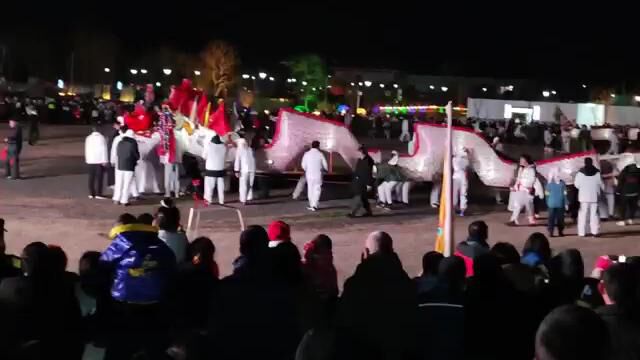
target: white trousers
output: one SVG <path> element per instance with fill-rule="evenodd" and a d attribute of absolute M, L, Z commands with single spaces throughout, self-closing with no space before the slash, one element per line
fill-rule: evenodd
<path fill-rule="evenodd" d="M 134 171 L 124 171 L 115 169 L 115 180 L 114 189 L 113 200 L 122 204 L 128 204 L 129 200 L 129 196 L 132 195 L 134 198 L 139 196 L 137 188 L 134 177 Z"/>
<path fill-rule="evenodd" d="M 174 192 L 176 197 L 179 195 L 180 189 L 179 168 L 179 164 L 172 164 L 166 163 L 168 164 L 164 164 L 164 179 L 165 197 L 169 197 L 171 192 Z"/>
<path fill-rule="evenodd" d="M 239 179 L 239 199 L 242 204 L 253 199 L 253 187 L 255 175 L 255 172 L 241 172 Z"/>
<path fill-rule="evenodd" d="M 225 184 L 224 177 L 212 177 L 206 176 L 205 178 L 204 199 L 209 203 L 213 203 L 213 193 L 217 185 L 218 199 L 219 204 L 224 205 L 224 196 Z"/>
<path fill-rule="evenodd" d="M 467 207 L 467 200 L 468 182 L 466 178 L 453 178 L 452 184 L 453 190 L 453 204 L 454 208 L 458 208 L 461 210 L 465 210 Z"/>
<path fill-rule="evenodd" d="M 432 205 L 436 205 L 440 203 L 441 189 L 442 184 L 441 181 L 435 181 L 432 186 L 430 194 L 430 204 Z"/>
<path fill-rule="evenodd" d="M 570 152 L 571 138 L 569 137 L 562 137 L 562 146 L 563 152 L 568 153 Z"/>
<path fill-rule="evenodd" d="M 510 193 L 509 204 L 509 209 L 513 211 L 510 220 L 517 223 L 519 215 L 523 207 L 525 208 L 526 214 L 528 218 L 529 222 L 534 222 L 533 213 L 533 196 L 527 192 L 521 191 L 513 191 Z"/>
<path fill-rule="evenodd" d="M 404 182 L 399 182 L 395 185 L 393 189 L 393 193 L 394 199 L 395 199 L 404 203 L 405 204 L 409 204 L 409 194 L 411 186 L 411 182 L 406 181 Z"/>
<path fill-rule="evenodd" d="M 579 211 L 578 216 L 578 226 L 577 228 L 578 236 L 586 236 L 586 225 L 587 217 L 589 218 L 591 234 L 595 235 L 599 234 L 599 229 L 600 221 L 598 215 L 598 202 L 581 202 Z"/>
<path fill-rule="evenodd" d="M 293 192 L 292 197 L 294 200 L 299 198 L 299 197 L 302 193 L 307 183 L 306 178 L 303 174 L 299 179 Z"/>
<path fill-rule="evenodd" d="M 402 142 L 409 142 L 411 140 L 411 136 L 410 136 L 409 132 L 405 132 L 403 131 L 400 136 L 399 140 Z"/>
<path fill-rule="evenodd" d="M 397 181 L 385 181 L 379 185 L 377 190 L 378 192 L 378 197 L 380 202 L 386 204 L 392 205 L 393 203 L 392 193 L 394 188 L 398 183 Z"/>
<path fill-rule="evenodd" d="M 307 194 L 310 208 L 311 207 L 317 208 L 318 206 L 321 195 L 321 190 L 323 181 L 322 178 L 306 178 L 307 186 Z"/>

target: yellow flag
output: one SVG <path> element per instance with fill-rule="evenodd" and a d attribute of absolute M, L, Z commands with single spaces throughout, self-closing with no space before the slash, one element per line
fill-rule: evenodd
<path fill-rule="evenodd" d="M 210 114 L 211 102 L 208 102 L 206 110 L 203 121 L 204 127 L 208 127 L 208 123 Z"/>
<path fill-rule="evenodd" d="M 442 253 L 444 253 L 445 249 L 445 229 L 447 224 L 446 220 L 446 216 L 447 200 L 446 194 L 448 190 L 447 187 L 447 180 L 445 179 L 445 175 L 443 175 L 442 180 L 439 208 L 439 221 L 437 231 L 435 246 L 435 251 Z"/>

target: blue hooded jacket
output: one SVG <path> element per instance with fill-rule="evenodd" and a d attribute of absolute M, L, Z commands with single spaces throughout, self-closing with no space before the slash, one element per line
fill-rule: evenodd
<path fill-rule="evenodd" d="M 157 228 L 149 225 L 137 224 L 115 226 L 110 232 L 110 236 L 113 240 L 109 247 L 101 254 L 100 261 L 112 269 L 114 273 L 111 294 L 114 299 L 123 302 L 145 304 L 158 302 L 162 299 L 170 282 L 176 271 L 176 259 L 172 250 L 162 241 L 157 237 Z"/>

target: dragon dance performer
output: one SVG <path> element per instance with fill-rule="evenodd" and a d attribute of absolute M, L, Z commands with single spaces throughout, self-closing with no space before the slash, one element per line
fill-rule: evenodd
<path fill-rule="evenodd" d="M 535 224 L 533 204 L 534 194 L 543 194 L 541 183 L 537 180 L 535 166 L 529 155 L 521 155 L 515 183 L 511 188 L 509 203 L 509 209 L 512 213 L 509 225 L 519 225 L 518 218 L 523 207 L 524 207 L 530 224 Z"/>
<path fill-rule="evenodd" d="M 180 167 L 182 156 L 179 145 L 176 139 L 174 131 L 176 126 L 174 117 L 170 110 L 168 105 L 164 104 L 161 113 L 160 111 L 157 129 L 161 136 L 161 142 L 157 149 L 160 160 L 164 167 L 164 181 L 165 197 L 179 197 L 180 191 Z"/>

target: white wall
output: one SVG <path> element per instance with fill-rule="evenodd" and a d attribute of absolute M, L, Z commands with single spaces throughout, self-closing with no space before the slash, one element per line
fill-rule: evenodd
<path fill-rule="evenodd" d="M 468 98 L 467 107 L 468 109 L 467 116 L 488 119 L 504 119 L 504 113 L 505 105 L 509 104 L 513 107 L 520 107 L 533 108 L 533 106 L 540 106 L 540 121 L 547 122 L 555 122 L 554 114 L 557 106 L 569 119 L 576 119 L 577 115 L 577 104 L 569 103 L 537 102 L 532 101 L 512 100 L 481 99 L 475 98 Z"/>
<path fill-rule="evenodd" d="M 622 106 L 607 106 L 606 111 L 606 121 L 611 124 L 622 125 L 640 125 L 640 107 Z"/>

